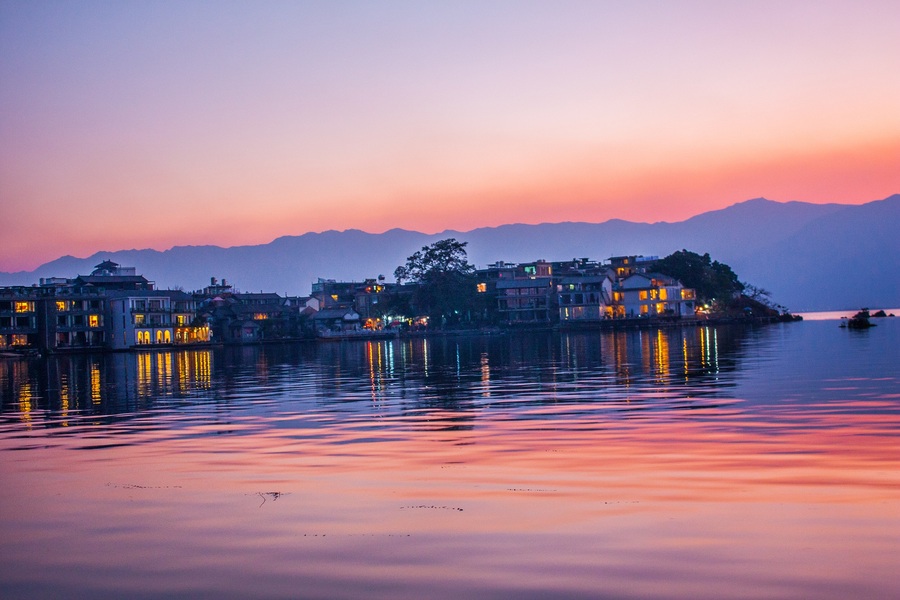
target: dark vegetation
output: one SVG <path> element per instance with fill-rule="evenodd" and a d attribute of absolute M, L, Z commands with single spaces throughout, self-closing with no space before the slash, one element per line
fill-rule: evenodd
<path fill-rule="evenodd" d="M 411 284 L 411 292 L 395 295 L 388 308 L 402 314 L 428 315 L 430 328 L 494 324 L 497 316 L 494 301 L 485 295 L 476 292 L 475 266 L 468 262 L 466 243 L 449 238 L 424 247 L 409 257 L 404 265 L 397 267 L 394 274 L 398 283 Z M 683 249 L 661 259 L 653 265 L 652 270 L 677 279 L 686 287 L 694 289 L 697 295 L 697 306 L 708 306 L 711 314 L 731 317 L 773 317 L 785 312 L 784 308 L 773 303 L 767 290 L 740 281 L 738 276 L 728 265 L 712 259 L 708 253 L 702 255 Z"/>

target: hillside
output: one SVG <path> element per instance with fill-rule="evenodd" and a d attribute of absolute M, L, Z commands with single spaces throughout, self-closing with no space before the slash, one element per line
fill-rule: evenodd
<path fill-rule="evenodd" d="M 771 290 L 776 301 L 794 310 L 820 310 L 899 305 L 900 243 L 894 229 L 900 221 L 900 194 L 888 198 L 862 205 L 814 204 L 754 199 L 675 223 L 636 223 L 619 220 L 596 223 L 516 224 L 477 229 L 467 232 L 447 231 L 434 235 L 396 229 L 378 235 L 355 230 L 324 232 L 282 237 L 264 245 L 228 247 L 206 246 L 180 246 L 164 251 L 144 249 L 100 252 L 86 258 L 62 257 L 30 272 L 0 273 L 0 285 L 29 285 L 47 277 L 71 277 L 88 272 L 105 258 L 132 267 L 162 287 L 202 288 L 212 276 L 227 279 L 243 292 L 264 290 L 306 296 L 317 277 L 351 281 L 384 275 L 390 280 L 394 269 L 418 248 L 449 236 L 468 242 L 469 259 L 479 267 L 495 261 L 565 260 L 577 257 L 604 259 L 614 255 L 638 254 L 663 256 L 683 248 L 710 255 L 732 266 L 742 279 Z"/>

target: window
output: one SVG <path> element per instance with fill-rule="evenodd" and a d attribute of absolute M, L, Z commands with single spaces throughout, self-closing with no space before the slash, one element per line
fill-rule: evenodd
<path fill-rule="evenodd" d="M 57 311 L 61 312 L 66 310 L 66 302 L 64 301 L 57 301 L 56 304 Z"/>
<path fill-rule="evenodd" d="M 662 300 L 667 300 L 668 298 L 668 293 L 667 289 L 663 288 L 662 287 L 659 291 L 659 299 Z"/>
<path fill-rule="evenodd" d="M 642 301 L 646 301 L 648 298 L 648 292 L 645 290 L 643 290 L 639 292 L 639 299 Z"/>
<path fill-rule="evenodd" d="M 94 328 L 96 328 L 100 326 L 100 316 L 98 315 L 89 315 L 88 317 L 88 321 L 89 327 Z"/>
<path fill-rule="evenodd" d="M 30 312 L 34 312 L 34 303 L 29 301 L 16 301 L 14 310 L 18 313 Z"/>
<path fill-rule="evenodd" d="M 134 317 L 134 321 L 136 325 L 140 325 L 144 324 L 145 320 L 145 315 L 143 314 L 135 314 Z"/>
<path fill-rule="evenodd" d="M 480 293 L 486 293 L 487 289 L 486 283 L 478 283 L 477 286 L 477 292 Z"/>

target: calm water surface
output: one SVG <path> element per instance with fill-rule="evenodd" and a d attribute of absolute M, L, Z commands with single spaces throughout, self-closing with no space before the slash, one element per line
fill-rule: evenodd
<path fill-rule="evenodd" d="M 315 344 L 0 361 L 0 595 L 4 598 L 130 598 L 176 596 L 211 598 L 541 598 L 795 598 L 900 597 L 900 321 L 898 317 L 867 331 L 840 330 L 835 321 L 811 321 L 760 328 L 692 327 L 662 331 L 516 335 Z"/>

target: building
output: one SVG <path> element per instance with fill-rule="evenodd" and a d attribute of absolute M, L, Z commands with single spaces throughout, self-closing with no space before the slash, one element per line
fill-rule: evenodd
<path fill-rule="evenodd" d="M 613 296 L 613 282 L 610 274 L 596 275 L 570 276 L 562 278 L 557 285 L 559 318 L 561 323 L 580 321 L 589 321 L 606 319 L 614 317 Z"/>
<path fill-rule="evenodd" d="M 670 316 L 682 317 L 694 315 L 694 307 L 695 293 L 693 289 L 685 288 L 680 281 L 661 273 L 636 273 L 621 281 L 614 294 L 614 302 L 621 307 L 620 315 L 629 318 L 641 317 Z"/>
<path fill-rule="evenodd" d="M 19 350 L 39 349 L 40 337 L 38 327 L 38 305 L 41 300 L 37 289 L 21 286 L 3 288 L 0 292 L 0 350 L 14 349 Z"/>
<path fill-rule="evenodd" d="M 555 314 L 556 302 L 556 290 L 550 277 L 518 278 L 512 279 L 501 279 L 496 282 L 497 305 L 500 321 L 506 324 L 516 325 L 523 324 L 550 324 Z"/>
<path fill-rule="evenodd" d="M 107 293 L 109 328 L 109 348 L 117 350 L 160 345 L 177 345 L 205 343 L 210 341 L 210 330 L 209 326 L 196 320 L 196 304 L 192 295 L 176 290 L 116 290 Z"/>

